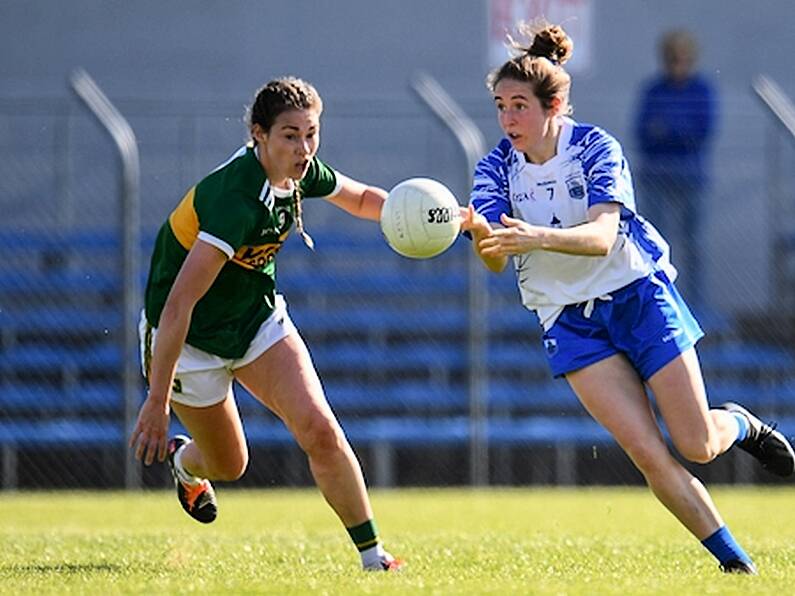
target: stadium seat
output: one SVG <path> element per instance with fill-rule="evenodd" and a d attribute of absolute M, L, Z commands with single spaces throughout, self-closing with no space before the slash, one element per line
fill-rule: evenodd
<path fill-rule="evenodd" d="M 291 315 L 308 342 L 329 400 L 353 444 L 378 451 L 379 479 L 389 479 L 390 453 L 396 449 L 442 446 L 469 449 L 472 429 L 469 418 L 470 328 L 468 263 L 470 247 L 461 241 L 439 258 L 426 261 L 408 260 L 393 253 L 379 234 L 342 235 L 321 227 L 312 230 L 318 250 L 309 252 L 294 237 L 280 258 L 279 283 L 289 302 Z M 123 444 L 120 335 L 124 322 L 120 309 L 119 235 L 112 229 L 46 234 L 31 231 L 0 230 L 0 246 L 7 258 L 0 272 L 0 443 L 7 450 L 34 445 L 30 433 L 48 433 L 45 446 Z M 551 379 L 536 318 L 519 304 L 514 275 L 485 276 L 489 293 L 485 349 L 487 374 L 485 405 L 489 418 L 482 428 L 489 446 L 511 448 L 526 446 L 583 446 L 612 441 L 608 434 L 589 418 L 565 382 Z M 712 404 L 738 400 L 765 416 L 776 417 L 783 429 L 795 421 L 795 360 L 789 350 L 737 340 L 730 319 L 702 317 L 704 324 L 718 330 L 718 340 L 698 345 Z M 284 425 L 239 386 L 236 391 L 250 445 L 281 448 L 295 443 Z M 143 288 L 148 263 L 143 258 L 140 282 Z M 151 246 L 154 232 L 146 234 L 142 245 Z"/>
<path fill-rule="evenodd" d="M 521 380 L 500 379 L 489 381 L 489 406 L 492 411 L 499 412 L 572 413 L 585 414 L 584 409 L 567 383 L 562 380 L 553 380 L 537 382 L 528 382 Z"/>
<path fill-rule="evenodd" d="M 795 367 L 795 357 L 785 348 L 755 343 L 735 341 L 700 347 L 698 351 L 700 361 L 706 378 L 715 378 L 751 380 L 757 382 L 767 379 L 783 379 L 791 375 Z"/>
<path fill-rule="evenodd" d="M 121 351 L 118 346 L 110 344 L 99 344 L 81 348 L 54 345 L 14 347 L 5 352 L 0 360 L 0 372 L 7 373 L 11 371 L 30 371 L 34 369 L 41 371 L 48 370 L 87 369 L 97 372 L 118 370 L 121 365 Z"/>
<path fill-rule="evenodd" d="M 23 447 L 29 449 L 41 449 L 57 446 L 84 446 L 121 445 L 125 438 L 121 421 L 107 421 L 99 419 L 89 420 L 79 420 L 66 418 L 46 421 L 30 420 L 18 420 L 10 421 L 0 420 L 0 446 L 12 446 L 16 448 Z"/>
<path fill-rule="evenodd" d="M 111 413 L 119 413 L 123 411 L 122 389 L 118 384 L 105 382 L 80 383 L 66 388 L 52 386 L 48 384 L 8 384 L 0 385 L 0 417 L 21 412 L 36 413 L 43 418 L 66 413 L 92 415 L 101 415 Z"/>
<path fill-rule="evenodd" d="M 319 371 L 338 369 L 347 369 L 353 367 L 361 371 L 395 371 L 411 369 L 428 369 L 439 368 L 460 371 L 467 365 L 466 346 L 455 343 L 445 343 L 429 341 L 396 346 L 372 345 L 361 342 L 346 342 L 323 344 L 310 349 Z"/>

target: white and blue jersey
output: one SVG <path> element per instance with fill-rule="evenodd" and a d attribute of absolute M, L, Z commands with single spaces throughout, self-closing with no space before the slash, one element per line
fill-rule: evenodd
<path fill-rule="evenodd" d="M 556 155 L 544 164 L 534 164 L 527 161 L 524 154 L 515 150 L 506 137 L 476 167 L 471 201 L 476 211 L 484 215 L 488 221 L 498 223 L 502 213 L 538 226 L 567 228 L 587 223 L 589 207 L 601 203 L 617 203 L 621 205 L 620 223 L 617 238 L 609 254 L 603 257 L 574 255 L 538 250 L 515 256 L 513 260 L 523 304 L 537 314 L 544 328 L 549 329 L 566 306 L 591 301 L 658 271 L 663 271 L 671 281 L 677 273 L 669 262 L 669 246 L 654 227 L 637 214 L 630 172 L 619 142 L 597 126 L 577 123 L 569 118 L 563 118 Z"/>
<path fill-rule="evenodd" d="M 673 284 L 676 273 L 669 260 L 669 246 L 654 227 L 637 214 L 630 172 L 619 143 L 602 129 L 563 118 L 556 156 L 541 165 L 530 163 L 505 139 L 477 165 L 471 203 L 488 221 L 498 223 L 502 213 L 538 226 L 568 228 L 588 222 L 588 208 L 599 203 L 615 203 L 621 206 L 619 229 L 615 243 L 607 256 L 583 256 L 536 250 L 513 257 L 523 304 L 537 314 L 544 329 L 543 342 L 553 375 L 562 376 L 619 353 L 624 354 L 645 381 L 673 359 L 693 347 L 704 334 Z"/>

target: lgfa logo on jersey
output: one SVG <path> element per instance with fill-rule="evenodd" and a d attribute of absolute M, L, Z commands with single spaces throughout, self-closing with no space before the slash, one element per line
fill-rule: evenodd
<path fill-rule="evenodd" d="M 511 198 L 512 202 L 517 203 L 521 203 L 529 200 L 536 201 L 535 197 L 531 191 L 530 193 L 524 192 L 515 192 L 511 194 Z"/>

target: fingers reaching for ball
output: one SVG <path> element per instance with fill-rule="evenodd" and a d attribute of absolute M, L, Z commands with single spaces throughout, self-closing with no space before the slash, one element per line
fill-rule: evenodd
<path fill-rule="evenodd" d="M 491 227 L 486 219 L 483 215 L 476 212 L 473 205 L 470 204 L 467 208 L 461 207 L 461 230 L 471 232 L 478 236 L 489 235 L 492 231 Z"/>

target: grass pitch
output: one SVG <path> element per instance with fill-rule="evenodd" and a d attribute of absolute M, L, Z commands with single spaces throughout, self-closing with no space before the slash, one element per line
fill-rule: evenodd
<path fill-rule="evenodd" d="M 185 516 L 171 492 L 0 493 L 0 594 L 80 593 L 335 594 L 695 594 L 791 593 L 795 574 L 795 490 L 754 488 L 713 490 L 713 496 L 736 537 L 753 556 L 761 571 L 760 577 L 725 576 L 718 571 L 715 561 L 644 489 L 574 489 L 410 490 L 372 491 L 373 504 L 387 548 L 408 562 L 407 570 L 398 574 L 365 574 L 359 570 L 358 557 L 344 531 L 316 490 L 238 491 L 222 486 L 219 492 L 219 519 L 205 527 Z"/>

